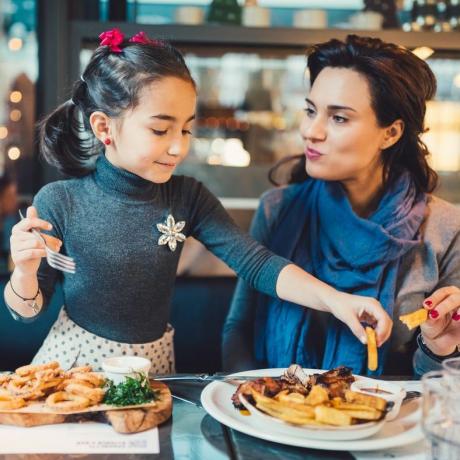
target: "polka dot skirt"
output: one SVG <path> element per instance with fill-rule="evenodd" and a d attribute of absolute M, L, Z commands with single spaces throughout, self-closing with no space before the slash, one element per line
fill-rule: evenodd
<path fill-rule="evenodd" d="M 90 365 L 97 371 L 102 371 L 102 362 L 105 358 L 113 356 L 140 356 L 150 359 L 152 363 L 151 373 L 166 374 L 175 372 L 174 352 L 173 343 L 174 330 L 169 324 L 162 338 L 152 342 L 137 344 L 122 343 L 106 339 L 89 332 L 76 324 L 69 318 L 64 308 L 63 308 L 38 352 L 31 363 L 36 364 L 57 360 L 64 369 L 77 366 Z"/>

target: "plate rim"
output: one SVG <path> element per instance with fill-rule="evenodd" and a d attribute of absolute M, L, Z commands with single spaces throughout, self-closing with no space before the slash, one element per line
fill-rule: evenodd
<path fill-rule="evenodd" d="M 212 403 L 212 395 L 220 388 L 224 388 L 225 382 L 215 381 L 207 385 L 202 391 L 200 399 L 203 407 L 208 414 L 224 425 L 243 433 L 272 442 L 299 447 L 336 451 L 367 451 L 394 448 L 414 443 L 423 439 L 423 434 L 419 422 L 402 433 L 397 435 L 382 439 L 372 439 L 372 436 L 367 438 L 351 440 L 332 441 L 309 438 L 304 438 L 294 435 L 289 435 L 275 432 L 267 433 L 228 415 Z M 258 375 L 262 375 L 273 376 L 282 372 L 287 368 L 266 368 L 240 372 L 231 374 L 231 377 Z M 303 368 L 306 373 L 313 373 L 326 372 L 322 369 Z M 376 379 L 364 376 L 358 376 L 375 382 Z M 228 404 L 232 404 L 229 399 Z M 386 422 L 393 423 L 396 421 Z"/>

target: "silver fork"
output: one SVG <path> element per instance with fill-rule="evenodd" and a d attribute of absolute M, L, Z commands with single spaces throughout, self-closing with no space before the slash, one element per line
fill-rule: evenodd
<path fill-rule="evenodd" d="M 75 261 L 72 257 L 66 256 L 49 248 L 43 235 L 36 229 L 32 227 L 31 231 L 36 237 L 41 239 L 45 243 L 46 257 L 47 262 L 50 266 L 56 269 L 67 273 L 74 274 L 76 269 Z M 20 209 L 19 214 L 22 220 L 25 218 Z"/>

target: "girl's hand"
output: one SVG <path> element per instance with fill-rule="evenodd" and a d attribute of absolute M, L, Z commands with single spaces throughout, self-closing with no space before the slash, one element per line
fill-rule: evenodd
<path fill-rule="evenodd" d="M 349 294 L 341 292 L 337 292 L 336 300 L 328 305 L 335 305 L 330 308 L 331 313 L 349 327 L 353 333 L 363 344 L 367 344 L 367 338 L 362 322 L 366 323 L 374 327 L 376 334 L 377 342 L 377 346 L 381 346 L 390 336 L 393 323 L 391 318 L 383 308 L 378 300 L 373 298 Z"/>
<path fill-rule="evenodd" d="M 13 228 L 10 240 L 11 248 L 11 256 L 15 266 L 15 271 L 19 271 L 22 275 L 34 275 L 37 273 L 40 263 L 42 257 L 46 257 L 45 245 L 43 241 L 31 233 L 32 228 L 39 230 L 51 230 L 52 226 L 49 222 L 39 219 L 35 207 L 29 207 L 26 214 L 26 218 L 17 223 Z M 62 244 L 60 240 L 54 237 L 44 234 L 42 234 L 51 249 L 58 251 Z"/>
<path fill-rule="evenodd" d="M 450 354 L 455 351 L 460 342 L 460 288 L 453 286 L 449 286 L 438 289 L 424 301 L 424 307 L 429 311 L 428 320 L 421 325 L 421 330 L 424 342 L 434 354 L 441 356 L 445 356 Z"/>

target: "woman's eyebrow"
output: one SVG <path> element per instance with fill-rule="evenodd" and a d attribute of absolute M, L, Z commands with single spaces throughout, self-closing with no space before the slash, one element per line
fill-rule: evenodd
<path fill-rule="evenodd" d="M 327 108 L 329 110 L 347 110 L 355 112 L 357 111 L 351 107 L 347 106 L 337 105 L 328 105 Z M 306 102 L 316 108 L 316 106 L 313 101 L 309 100 L 311 99 L 305 98 Z"/>
<path fill-rule="evenodd" d="M 174 122 L 177 121 L 177 118 L 173 116 L 165 114 L 155 114 L 157 115 L 153 115 L 149 118 L 161 119 L 160 120 L 170 121 Z M 188 122 L 194 120 L 196 117 L 196 115 L 194 114 L 188 118 L 187 121 Z"/>

